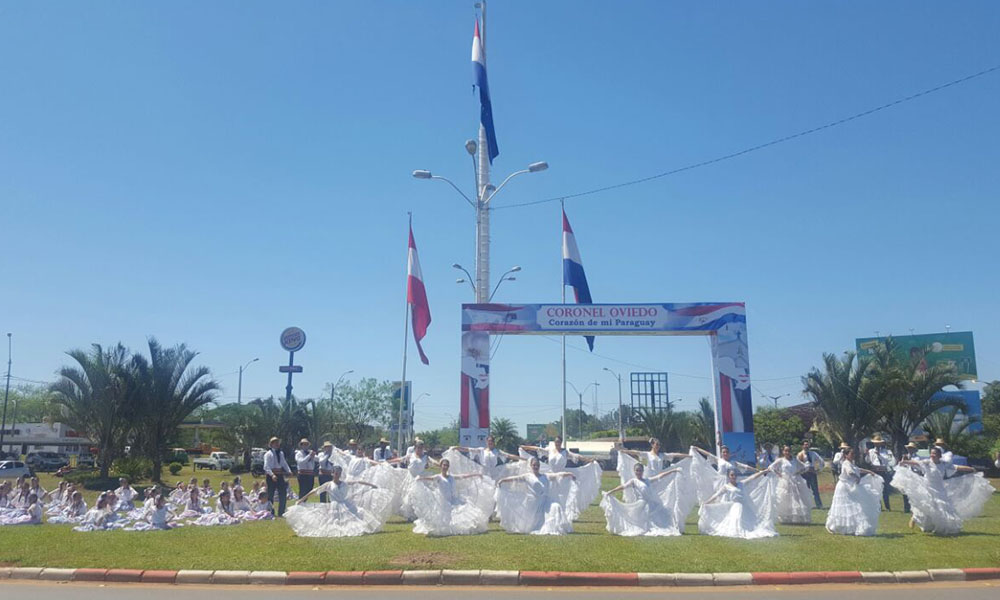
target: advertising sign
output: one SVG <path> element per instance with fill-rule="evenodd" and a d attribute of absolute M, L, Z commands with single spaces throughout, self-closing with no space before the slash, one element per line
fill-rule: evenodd
<path fill-rule="evenodd" d="M 526 440 L 529 444 L 533 444 L 542 440 L 546 439 L 546 424 L 526 424 Z"/>
<path fill-rule="evenodd" d="M 959 399 L 965 403 L 966 407 L 965 417 L 963 418 L 960 413 L 956 420 L 956 425 L 963 424 L 970 418 L 974 417 L 978 418 L 978 422 L 973 422 L 968 425 L 967 431 L 971 433 L 979 433 L 983 432 L 981 396 L 979 390 L 957 390 L 955 391 L 943 391 L 939 392 L 932 397 L 936 400 L 951 399 Z"/>
<path fill-rule="evenodd" d="M 897 356 L 900 360 L 919 362 L 918 368 L 924 370 L 936 364 L 955 366 L 962 379 L 971 380 L 977 379 L 977 372 L 972 331 L 892 336 L 897 348 Z M 858 357 L 871 356 L 877 346 L 885 341 L 885 337 L 855 339 Z"/>
<path fill-rule="evenodd" d="M 289 327 L 282 331 L 280 338 L 280 343 L 283 349 L 290 352 L 297 352 L 303 348 L 306 340 L 306 336 L 303 330 L 297 327 Z"/>

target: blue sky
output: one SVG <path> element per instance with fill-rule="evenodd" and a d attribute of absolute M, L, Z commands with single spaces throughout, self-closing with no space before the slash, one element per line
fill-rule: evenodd
<path fill-rule="evenodd" d="M 425 344 L 431 366 L 409 363 L 416 394 L 429 393 L 417 407 L 417 429 L 446 425 L 458 412 L 459 305 L 472 299 L 450 264 L 473 266 L 474 224 L 472 210 L 444 183 L 413 180 L 412 169 L 431 169 L 472 190 L 472 171 L 462 143 L 477 132 L 478 112 L 469 59 L 474 12 L 471 2 L 296 2 L 0 3 L 0 201 L 3 205 L 0 328 L 15 333 L 14 376 L 50 381 L 70 348 L 121 341 L 138 350 L 150 334 L 169 344 L 186 341 L 221 379 L 226 400 L 235 400 L 237 366 L 259 356 L 244 377 L 244 397 L 283 395 L 279 331 L 294 324 L 308 332 L 296 394 L 311 397 L 349 368 L 359 375 L 398 380 L 402 339 L 407 211 L 411 211 L 434 321 Z M 1000 378 L 997 249 L 1000 71 L 835 128 L 730 161 L 566 203 L 596 302 L 746 301 L 752 375 L 758 390 L 798 403 L 799 379 L 828 351 L 841 352 L 872 332 L 974 330 L 981 379 Z M 496 199 L 497 207 L 592 189 L 697 162 L 826 123 L 1000 63 L 1000 7 L 991 2 L 708 3 L 511 1 L 491 3 L 486 44 L 500 154 L 493 166 L 496 178 L 542 159 L 552 168 L 514 181 Z M 672 396 L 686 409 L 709 392 L 709 355 L 705 340 L 682 338 L 598 338 L 594 356 L 580 339 L 570 341 L 568 378 L 580 388 L 596 379 L 601 412 L 618 400 L 613 379 L 601 369 L 670 371 Z M 500 287 L 498 301 L 551 302 L 560 298 L 561 267 L 559 203 L 493 213 L 493 271 L 520 264 L 518 280 Z M 493 359 L 493 412 L 523 424 L 556 419 L 561 401 L 559 343 L 552 338 L 505 338 Z"/>

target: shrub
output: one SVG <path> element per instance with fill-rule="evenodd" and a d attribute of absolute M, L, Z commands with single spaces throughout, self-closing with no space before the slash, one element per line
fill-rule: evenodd
<path fill-rule="evenodd" d="M 237 475 L 245 473 L 246 471 L 242 464 L 235 464 L 228 470 L 232 474 Z"/>
<path fill-rule="evenodd" d="M 128 478 L 130 482 L 137 482 L 151 477 L 152 473 L 152 462 L 146 458 L 132 457 L 117 459 L 112 465 L 112 471 L 116 477 L 124 477 Z"/>
<path fill-rule="evenodd" d="M 183 469 L 183 465 L 178 462 L 173 462 L 169 464 L 168 469 L 171 475 L 175 476 Z"/>
<path fill-rule="evenodd" d="M 96 469 L 82 469 L 82 468 L 70 472 L 64 475 L 64 480 L 71 483 L 82 484 L 96 477 L 98 472 Z"/>

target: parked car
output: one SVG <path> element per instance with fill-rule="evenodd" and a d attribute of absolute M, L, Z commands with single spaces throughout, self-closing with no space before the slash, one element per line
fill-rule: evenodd
<path fill-rule="evenodd" d="M 91 468 L 95 467 L 96 463 L 94 455 L 90 454 L 82 454 L 78 456 L 77 462 L 77 466 L 81 468 Z"/>
<path fill-rule="evenodd" d="M 24 462 L 18 461 L 2 461 L 0 464 L 0 478 L 5 479 L 9 478 L 14 479 L 21 476 L 28 477 L 34 476 L 31 470 Z"/>
<path fill-rule="evenodd" d="M 35 471 L 44 472 L 53 472 L 69 464 L 68 460 L 65 456 L 52 452 L 38 451 L 40 452 L 33 452 L 28 454 L 25 461 L 29 467 Z"/>
<path fill-rule="evenodd" d="M 233 465 L 233 459 L 227 452 L 212 452 L 209 456 L 196 458 L 193 462 L 193 466 L 196 471 L 199 468 L 207 468 L 211 470 L 229 470 Z"/>

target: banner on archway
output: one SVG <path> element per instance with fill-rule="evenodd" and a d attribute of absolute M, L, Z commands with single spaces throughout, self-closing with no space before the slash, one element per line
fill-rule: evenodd
<path fill-rule="evenodd" d="M 717 432 L 721 433 L 720 443 L 727 445 L 738 460 L 752 462 L 754 455 L 753 425 L 745 305 L 741 303 L 716 303 L 588 304 L 464 304 L 462 308 L 462 358 L 460 424 L 460 444 L 466 446 L 484 446 L 490 423 L 489 366 L 490 335 L 656 335 L 661 336 L 697 335 L 709 337 L 711 355 Z"/>

